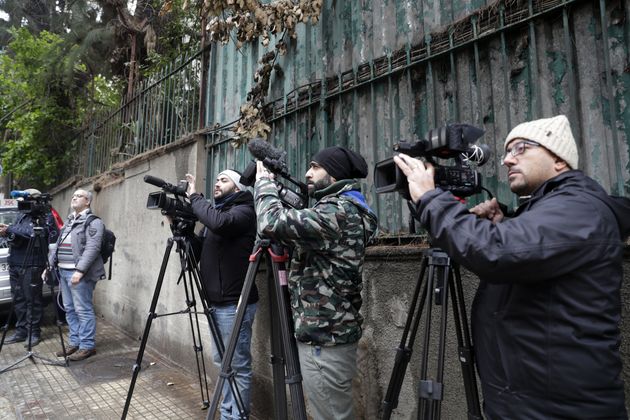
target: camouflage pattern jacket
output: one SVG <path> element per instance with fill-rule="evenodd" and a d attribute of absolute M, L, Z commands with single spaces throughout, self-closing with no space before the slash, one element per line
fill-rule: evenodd
<path fill-rule="evenodd" d="M 323 346 L 352 343 L 358 341 L 362 333 L 361 326 L 363 318 L 359 311 L 361 307 L 362 271 L 366 244 L 376 233 L 378 220 L 359 191 L 359 185 L 353 180 L 342 180 L 316 193 L 320 199 L 312 208 L 300 210 L 285 208 L 278 197 L 276 186 L 272 181 L 261 179 L 255 184 L 255 201 L 259 234 L 294 249 L 289 276 L 289 287 L 297 341 Z"/>

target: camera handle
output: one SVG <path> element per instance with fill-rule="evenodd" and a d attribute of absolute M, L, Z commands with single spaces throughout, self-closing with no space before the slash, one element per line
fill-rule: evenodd
<path fill-rule="evenodd" d="M 26 253 L 21 265 L 22 269 L 22 276 L 26 273 L 25 264 L 37 253 L 41 256 L 43 255 L 45 262 L 45 269 L 54 276 L 58 275 L 49 265 L 47 255 L 47 239 L 44 234 L 45 230 L 41 227 L 42 221 L 41 217 L 35 217 L 33 220 L 33 232 L 28 243 Z M 32 351 L 32 324 L 33 290 L 35 287 L 31 284 L 29 278 L 29 285 L 31 289 L 27 295 L 27 318 L 28 322 L 27 353 L 19 359 L 10 365 L 0 370 L 0 374 L 4 373 L 25 360 L 30 359 L 34 364 L 38 358 L 50 365 L 63 366 L 69 366 L 68 359 L 63 362 L 46 358 L 39 355 Z M 0 351 L 1 351 L 7 334 L 15 306 L 15 300 L 13 297 L 6 323 L 2 328 L 3 332 L 0 342 Z M 61 325 L 58 321 L 57 316 L 57 310 L 54 311 L 54 320 L 57 327 L 62 349 L 65 355 L 66 352 Z M 51 296 L 55 297 L 54 288 L 54 282 L 51 282 L 49 286 L 51 291 Z M 22 279 L 23 286 L 26 279 Z M 57 278 L 57 284 L 59 284 L 59 279 Z M 55 301 L 53 305 L 58 305 Z"/>
<path fill-rule="evenodd" d="M 418 419 L 440 419 L 443 388 L 444 364 L 447 320 L 448 316 L 448 296 L 450 292 L 458 346 L 458 351 L 468 409 L 468 420 L 482 420 L 474 364 L 474 358 L 467 318 L 459 267 L 453 265 L 447 253 L 437 248 L 430 248 L 424 251 L 420 272 L 414 292 L 400 343 L 396 351 L 394 365 L 383 404 L 383 420 L 390 420 L 392 412 L 398 405 L 398 399 L 408 363 L 411 358 L 414 342 L 424 310 L 424 316 L 423 347 L 420 368 Z M 439 336 L 435 381 L 428 377 L 428 367 L 433 304 L 441 307 L 440 313 Z"/>
<path fill-rule="evenodd" d="M 205 420 L 212 420 L 218 407 L 221 392 L 225 380 L 233 375 L 231 364 L 247 304 L 258 270 L 262 256 L 267 255 L 267 276 L 269 295 L 269 306 L 271 325 L 271 359 L 273 375 L 274 403 L 274 419 L 287 419 L 286 385 L 289 386 L 293 414 L 292 418 L 296 420 L 306 420 L 306 410 L 303 392 L 298 352 L 291 321 L 290 309 L 287 302 L 288 289 L 287 291 L 286 263 L 288 259 L 288 254 L 286 249 L 272 242 L 268 238 L 257 241 L 249 258 L 250 262 L 241 293 L 234 323 L 221 365 L 221 371 L 217 381 L 211 405 Z"/>
<path fill-rule="evenodd" d="M 160 270 L 154 291 L 148 315 L 135 364 L 133 366 L 133 372 L 121 420 L 126 419 L 129 410 L 136 381 L 141 368 L 144 353 L 153 319 L 166 316 L 181 314 L 188 314 L 191 330 L 202 400 L 204 409 L 208 407 L 209 389 L 201 340 L 201 334 L 194 290 L 197 290 L 203 308 L 203 312 L 207 318 L 211 334 L 220 357 L 224 358 L 224 346 L 217 322 L 214 316 L 215 309 L 210 307 L 207 292 L 201 280 L 198 263 L 193 251 L 188 229 L 191 222 L 186 220 L 182 221 L 174 220 L 171 226 L 174 235 L 168 239 Z M 156 314 L 156 309 L 173 244 L 177 244 L 176 251 L 180 258 L 181 269 L 177 284 L 183 281 L 186 300 L 186 307 L 183 311 L 161 314 Z M 229 378 L 229 383 L 241 417 L 245 415 L 244 404 L 234 378 Z"/>

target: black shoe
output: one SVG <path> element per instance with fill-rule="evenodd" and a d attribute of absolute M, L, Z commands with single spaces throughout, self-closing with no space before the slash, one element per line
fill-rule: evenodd
<path fill-rule="evenodd" d="M 12 336 L 8 337 L 4 342 L 4 344 L 11 344 L 19 342 L 23 342 L 26 341 L 27 337 L 26 335 L 21 333 L 15 332 Z"/>
<path fill-rule="evenodd" d="M 33 347 L 39 344 L 41 340 L 39 335 L 32 335 L 31 338 L 31 347 Z M 28 339 L 25 339 L 26 342 L 24 346 L 26 348 L 28 348 Z"/>

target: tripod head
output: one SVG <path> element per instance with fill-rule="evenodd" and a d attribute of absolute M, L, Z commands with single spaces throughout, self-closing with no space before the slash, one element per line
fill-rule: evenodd
<path fill-rule="evenodd" d="M 189 238 L 194 235 L 194 230 L 195 224 L 197 220 L 195 217 L 187 217 L 177 216 L 175 217 L 169 218 L 170 222 L 170 227 L 174 237 L 184 237 Z"/>

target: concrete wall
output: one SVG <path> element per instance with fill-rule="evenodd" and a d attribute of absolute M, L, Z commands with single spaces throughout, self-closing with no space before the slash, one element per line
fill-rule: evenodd
<path fill-rule="evenodd" d="M 71 194 L 78 186 L 100 190 L 95 196 L 93 209 L 117 235 L 117 247 L 114 255 L 113 279 L 99 282 L 95 296 L 98 317 L 116 325 L 135 338 L 142 336 L 170 230 L 159 211 L 145 209 L 148 194 L 158 189 L 143 182 L 143 175 L 150 174 L 174 184 L 189 171 L 199 174 L 205 174 L 205 166 L 197 164 L 205 161 L 205 152 L 200 141 L 140 160 L 118 171 L 113 177 L 94 180 L 89 185 L 73 184 L 55 192 L 53 205 L 65 216 Z M 364 269 L 364 335 L 359 344 L 359 360 L 360 372 L 355 385 L 356 410 L 359 419 L 376 419 L 379 415 L 380 405 L 385 395 L 394 362 L 395 350 L 399 344 L 407 313 L 419 272 L 422 248 L 418 246 L 370 247 Z M 269 332 L 269 308 L 263 263 L 257 281 L 261 296 L 255 324 L 253 344 L 254 370 L 253 411 L 261 419 L 273 419 L 272 403 Z M 196 375 L 196 367 L 188 318 L 184 314 L 158 318 L 153 321 L 148 341 L 149 347 Z M 466 418 L 466 404 L 457 354 L 452 318 L 448 320 L 445 384 L 445 399 L 442 405 L 444 418 L 455 419 Z M 414 351 L 400 395 L 398 407 L 393 417 L 399 419 L 416 418 L 417 394 L 423 334 L 421 325 L 413 347 Z M 176 285 L 181 264 L 173 250 L 155 312 L 163 314 L 185 309 L 184 286 Z M 625 339 L 621 345 L 626 361 L 624 373 L 626 384 L 630 384 L 630 326 L 626 323 L 623 328 Z M 469 308 L 477 283 L 476 277 L 462 270 L 462 280 L 467 308 Z M 436 312 L 431 326 L 432 338 L 429 348 L 430 372 L 434 372 L 437 345 L 438 319 Z M 624 303 L 630 301 L 630 254 L 625 265 Z M 202 340 L 208 355 L 211 343 L 206 318 L 200 318 Z M 212 379 L 218 373 L 207 359 L 207 365 Z M 198 190 L 204 191 L 204 176 L 199 176 Z"/>

